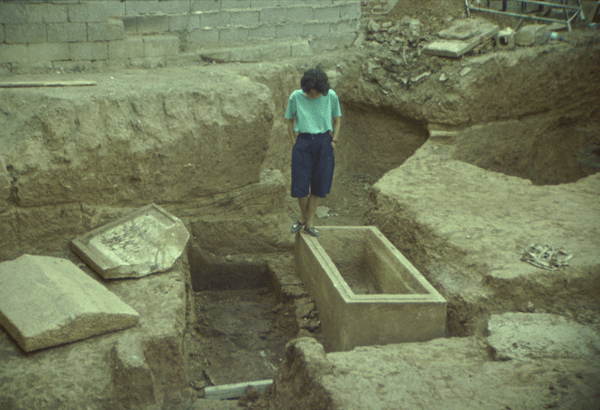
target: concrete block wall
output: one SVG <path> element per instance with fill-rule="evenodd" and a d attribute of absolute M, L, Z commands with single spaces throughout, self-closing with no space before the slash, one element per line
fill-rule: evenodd
<path fill-rule="evenodd" d="M 167 59 L 185 50 L 197 49 L 207 46 L 238 44 L 243 41 L 293 39 L 312 36 L 317 37 L 357 29 L 361 14 L 361 2 L 350 0 L 120 0 L 27 0 L 27 1 L 0 1 L 0 73 L 57 69 L 70 69 L 75 70 L 115 65 L 141 64 L 145 61 L 158 64 L 167 64 Z"/>

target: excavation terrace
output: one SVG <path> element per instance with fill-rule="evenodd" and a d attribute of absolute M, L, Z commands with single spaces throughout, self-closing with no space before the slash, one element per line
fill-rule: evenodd
<path fill-rule="evenodd" d="M 600 407 L 600 33 L 595 22 L 596 2 L 581 2 L 585 19 L 573 18 L 570 28 L 473 9 L 466 10 L 464 1 L 295 3 L 258 1 L 131 1 L 0 3 L 0 409 L 174 409 L 336 410 L 433 409 L 596 409 Z M 322 238 L 289 233 L 299 214 L 298 200 L 290 197 L 291 147 L 284 117 L 289 94 L 298 89 L 303 72 L 315 66 L 326 72 L 342 106 L 342 124 L 332 191 L 317 210 Z M 565 13 L 550 8 L 545 17 L 560 20 Z"/>

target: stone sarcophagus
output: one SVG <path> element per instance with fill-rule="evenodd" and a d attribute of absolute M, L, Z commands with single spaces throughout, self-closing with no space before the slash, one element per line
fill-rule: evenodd
<path fill-rule="evenodd" d="M 322 235 L 319 239 L 303 234 L 297 234 L 295 254 L 298 272 L 316 302 L 324 332 L 327 338 L 327 348 L 331 351 L 346 351 L 358 346 L 425 341 L 445 336 L 446 301 L 376 227 L 370 226 L 362 227 L 319 227 Z"/>

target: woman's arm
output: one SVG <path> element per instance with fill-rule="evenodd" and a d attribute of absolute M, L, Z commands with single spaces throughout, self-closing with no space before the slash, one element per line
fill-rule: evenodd
<path fill-rule="evenodd" d="M 334 117 L 332 120 L 333 128 L 332 143 L 337 143 L 338 141 L 340 128 L 341 126 L 341 116 L 337 116 L 339 117 Z"/>
<path fill-rule="evenodd" d="M 294 129 L 295 124 L 295 120 L 293 119 L 286 119 L 287 122 L 288 134 L 290 137 L 293 143 L 295 144 L 297 137 L 296 133 Z"/>

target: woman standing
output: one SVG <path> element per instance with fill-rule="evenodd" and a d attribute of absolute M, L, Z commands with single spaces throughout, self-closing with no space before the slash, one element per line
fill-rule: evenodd
<path fill-rule="evenodd" d="M 341 112 L 338 98 L 336 92 L 330 89 L 327 75 L 319 69 L 311 69 L 306 72 L 301 80 L 301 89 L 293 92 L 290 96 L 285 117 L 288 122 L 288 134 L 295 144 L 292 153 L 292 177 L 291 196 L 298 198 L 301 211 L 301 216 L 291 229 L 292 234 L 304 229 L 306 233 L 319 238 L 320 233 L 314 226 L 314 220 L 320 198 L 325 198 L 331 189 L 334 167 L 334 149 L 338 140 L 341 123 Z"/>

